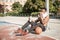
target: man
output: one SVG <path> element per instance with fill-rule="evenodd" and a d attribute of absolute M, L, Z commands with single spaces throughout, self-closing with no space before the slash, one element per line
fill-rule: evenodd
<path fill-rule="evenodd" d="M 47 13 L 45 8 L 43 8 L 40 12 L 38 16 L 38 19 L 34 22 L 39 22 L 40 20 L 40 24 L 38 25 L 42 26 L 42 31 L 45 31 L 46 29 L 47 24 L 49 20 L 49 14 Z"/>
<path fill-rule="evenodd" d="M 22 28 L 22 31 L 23 29 L 26 34 L 32 31 L 33 31 L 37 34 L 40 34 L 41 32 L 46 30 L 46 27 L 49 20 L 49 16 L 48 13 L 47 13 L 45 8 L 41 9 L 38 15 L 38 19 L 37 19 L 34 21 L 30 21 L 30 16 L 29 19 L 27 22 L 27 23 L 24 24 Z M 27 27 L 29 26 L 30 23 L 31 25 L 31 27 Z"/>

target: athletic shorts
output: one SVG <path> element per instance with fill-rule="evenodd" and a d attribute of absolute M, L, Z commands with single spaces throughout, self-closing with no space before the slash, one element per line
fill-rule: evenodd
<path fill-rule="evenodd" d="M 45 29 L 47 28 L 40 23 L 32 22 L 28 22 L 21 28 L 24 30 L 35 31 L 35 28 L 39 26 L 42 30 L 43 31 L 47 30 Z M 32 27 L 28 26 L 30 23 Z"/>
<path fill-rule="evenodd" d="M 34 22 L 30 24 L 34 27 L 31 28 L 33 29 L 39 26 L 42 30 L 43 31 L 47 30 L 46 29 L 46 26 L 44 26 L 40 23 L 34 23 Z"/>

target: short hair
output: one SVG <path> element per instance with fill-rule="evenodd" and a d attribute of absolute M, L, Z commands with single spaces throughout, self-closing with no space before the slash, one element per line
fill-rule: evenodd
<path fill-rule="evenodd" d="M 45 9 L 46 12 L 48 10 L 46 8 L 42 8 L 40 9 Z"/>
<path fill-rule="evenodd" d="M 38 10 L 40 11 L 38 12 L 42 12 L 42 9 L 45 9 L 46 12 L 48 10 L 46 8 L 42 8 Z"/>

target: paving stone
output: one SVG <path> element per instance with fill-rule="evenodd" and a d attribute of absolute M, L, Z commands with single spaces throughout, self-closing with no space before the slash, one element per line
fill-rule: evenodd
<path fill-rule="evenodd" d="M 7 30 L 8 28 L 5 27 L 6 29 L 2 29 L 0 30 L 0 40 L 55 40 L 55 39 L 46 36 L 39 36 L 39 35 L 32 34 L 30 33 L 24 36 L 17 36 L 12 31 L 14 31 L 14 29 L 11 30 Z M 15 26 L 14 28 L 16 28 Z M 10 33 L 12 34 L 10 35 Z M 10 27 L 9 28 L 10 28 Z M 13 27 L 12 27 L 13 28 Z M 12 32 L 12 33 L 11 32 Z"/>

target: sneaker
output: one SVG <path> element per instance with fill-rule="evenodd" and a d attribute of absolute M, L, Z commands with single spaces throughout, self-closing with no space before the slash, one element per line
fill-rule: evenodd
<path fill-rule="evenodd" d="M 25 31 L 21 29 L 18 29 L 16 33 L 20 35 L 21 36 L 23 36 L 29 33 L 28 32 L 27 30 Z"/>

